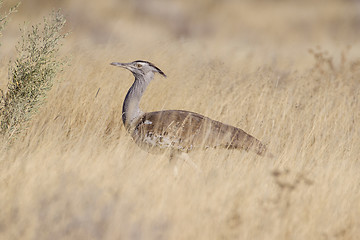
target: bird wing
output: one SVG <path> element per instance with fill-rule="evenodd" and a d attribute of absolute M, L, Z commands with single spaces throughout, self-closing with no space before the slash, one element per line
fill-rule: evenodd
<path fill-rule="evenodd" d="M 169 110 L 165 111 L 161 111 L 145 113 L 133 124 L 132 136 L 138 145 L 147 148 L 148 152 L 157 149 L 164 149 L 169 148 L 176 150 L 187 152 L 194 149 L 205 148 L 220 148 L 241 149 L 248 150 L 253 149 L 257 154 L 262 155 L 266 152 L 266 147 L 258 140 L 240 129 L 211 119 L 199 114 L 193 112 L 178 110 Z"/>

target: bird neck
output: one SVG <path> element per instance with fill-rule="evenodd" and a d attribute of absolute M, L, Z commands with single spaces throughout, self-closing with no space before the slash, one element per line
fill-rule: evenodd
<path fill-rule="evenodd" d="M 129 129 L 134 120 L 135 120 L 143 114 L 139 107 L 140 101 L 142 96 L 146 89 L 146 88 L 152 79 L 154 74 L 152 73 L 144 76 L 142 75 L 135 75 L 134 73 L 135 78 L 134 82 L 127 93 L 123 105 L 122 113 L 122 117 L 123 123 L 127 130 L 128 129 Z"/>

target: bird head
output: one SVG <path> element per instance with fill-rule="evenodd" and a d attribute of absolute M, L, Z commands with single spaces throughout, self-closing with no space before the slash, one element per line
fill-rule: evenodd
<path fill-rule="evenodd" d="M 111 65 L 118 66 L 127 69 L 133 73 L 133 75 L 138 76 L 136 75 L 144 76 L 150 73 L 158 73 L 165 77 L 167 76 L 157 67 L 153 64 L 149 62 L 140 60 L 136 60 L 138 61 L 135 61 L 128 63 L 112 62 Z"/>

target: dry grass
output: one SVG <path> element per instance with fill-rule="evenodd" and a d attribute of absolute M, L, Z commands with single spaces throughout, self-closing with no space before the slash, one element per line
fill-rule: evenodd
<path fill-rule="evenodd" d="M 333 1 L 329 4 L 320 5 L 280 2 L 248 1 L 240 5 L 233 1 L 216 4 L 209 1 L 199 1 L 194 8 L 191 1 L 171 2 L 174 6 L 166 8 L 173 13 L 162 15 L 152 8 L 124 1 L 121 9 L 117 3 L 109 1 L 101 8 L 93 8 L 96 4 L 83 4 L 84 11 L 80 11 L 76 2 L 67 1 L 64 10 L 68 15 L 70 28 L 77 29 L 64 45 L 63 54 L 72 56 L 71 64 L 59 77 L 60 83 L 54 86 L 47 100 L 21 137 L 9 148 L 0 149 L 0 239 L 355 239 L 359 236 L 360 220 L 359 158 L 360 154 L 360 77 L 359 46 L 354 43 L 360 37 L 355 2 Z M 125 132 L 121 122 L 121 106 L 124 97 L 133 80 L 130 72 L 109 66 L 111 61 L 129 61 L 141 59 L 152 61 L 168 75 L 168 79 L 156 78 L 150 85 L 142 101 L 142 108 L 147 111 L 162 109 L 184 109 L 198 112 L 218 120 L 240 127 L 267 143 L 276 157 L 270 160 L 245 152 L 218 150 L 193 153 L 189 155 L 202 171 L 201 175 L 185 162 L 180 166 L 178 178 L 174 177 L 166 155 L 151 155 L 139 149 Z M 11 56 L 12 52 L 6 50 L 13 40 L 5 36 L 13 31 L 10 25 L 3 37 L 2 56 Z M 0 71 L 2 89 L 5 84 L 7 67 L 2 60 Z M 31 9 L 18 9 L 25 12 L 19 19 L 33 16 Z M 144 19 L 134 19 L 139 12 L 146 12 Z M 237 17 L 236 8 L 243 14 Z M 91 28 L 95 22 L 101 27 Z"/>

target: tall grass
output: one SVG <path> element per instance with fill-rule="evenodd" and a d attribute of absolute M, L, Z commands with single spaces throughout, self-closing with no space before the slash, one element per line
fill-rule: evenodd
<path fill-rule="evenodd" d="M 349 240 L 360 238 L 360 163 L 360 85 L 358 17 L 354 1 L 299 2 L 295 1 L 163 1 L 151 9 L 153 1 L 147 1 L 142 11 L 133 11 L 134 5 L 116 1 L 79 1 L 59 1 L 71 6 L 69 13 L 79 12 L 69 23 L 82 26 L 64 41 L 64 54 L 72 53 L 72 64 L 57 76 L 63 80 L 48 92 L 47 100 L 29 122 L 25 134 L 19 135 L 10 147 L 0 150 L 0 239 L 258 239 L 274 240 L 333 239 Z M 212 150 L 190 153 L 191 160 L 200 168 L 201 174 L 186 162 L 179 162 L 179 175 L 175 178 L 166 155 L 152 155 L 140 149 L 126 132 L 121 121 L 121 106 L 127 91 L 134 79 L 130 72 L 108 65 L 114 61 L 130 61 L 137 59 L 150 60 L 167 74 L 167 79 L 156 77 L 149 86 L 140 104 L 142 110 L 181 109 L 198 112 L 212 118 L 241 128 L 267 143 L 275 158 L 269 159 L 241 151 Z M 190 21 L 182 21 L 185 26 L 205 28 L 209 38 L 189 35 L 179 40 L 167 24 L 157 24 L 159 17 L 169 11 Z M 201 4 L 209 6 L 198 19 Z M 7 68 L 0 68 L 0 76 L 6 74 Z M 346 45 L 353 41 L 353 47 L 347 50 Z M 7 46 L 12 39 L 3 38 Z"/>

